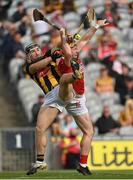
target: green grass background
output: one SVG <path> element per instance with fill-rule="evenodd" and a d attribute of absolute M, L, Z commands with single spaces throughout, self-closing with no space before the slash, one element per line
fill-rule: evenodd
<path fill-rule="evenodd" d="M 85 176 L 79 173 L 75 170 L 59 170 L 61 171 L 53 170 L 48 170 L 50 171 L 37 172 L 37 173 L 33 175 L 27 176 L 25 171 L 21 172 L 1 172 L 0 175 L 0 179 L 133 179 L 133 171 L 94 171 L 92 172 L 93 174 L 89 176 Z"/>

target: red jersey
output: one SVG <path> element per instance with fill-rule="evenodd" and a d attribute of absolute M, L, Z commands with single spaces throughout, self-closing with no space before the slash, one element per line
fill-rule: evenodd
<path fill-rule="evenodd" d="M 67 153 L 79 154 L 80 152 L 80 144 L 77 138 L 78 137 L 71 137 L 66 140 L 68 140 L 67 144 L 64 138 L 60 143 L 60 148 L 62 149 L 66 149 L 65 146 L 68 145 L 67 149 Z"/>
<path fill-rule="evenodd" d="M 103 59 L 109 56 L 110 56 L 109 60 L 111 61 L 115 60 L 116 56 L 116 55 L 112 55 L 113 53 L 116 54 L 115 53 L 117 49 L 117 44 L 114 42 L 110 42 L 108 43 L 103 43 L 99 45 L 98 50 L 98 57 L 99 59 Z"/>
<path fill-rule="evenodd" d="M 79 80 L 75 80 L 73 84 L 73 87 L 76 93 L 81 95 L 84 94 L 84 68 L 83 64 L 79 58 L 78 61 L 77 61 L 80 66 L 81 71 L 83 74 L 83 78 Z M 60 58 L 62 59 L 60 60 L 58 65 L 58 69 L 61 74 L 65 74 L 68 73 L 73 72 L 71 66 L 67 66 L 65 63 L 64 58 Z"/>

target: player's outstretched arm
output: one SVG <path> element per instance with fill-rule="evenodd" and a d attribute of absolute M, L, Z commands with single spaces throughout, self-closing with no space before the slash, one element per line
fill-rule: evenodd
<path fill-rule="evenodd" d="M 69 66 L 70 66 L 70 62 L 72 55 L 70 46 L 67 42 L 66 40 L 66 36 L 65 29 L 63 28 L 60 29 L 61 42 L 63 54 L 65 58 L 65 64 Z"/>
<path fill-rule="evenodd" d="M 43 59 L 30 65 L 29 68 L 29 70 L 30 74 L 34 74 L 39 71 L 45 68 L 52 60 L 52 58 L 51 57 L 47 57 Z"/>
<path fill-rule="evenodd" d="M 90 39 L 91 41 L 91 39 L 99 27 L 101 27 L 105 26 L 109 24 L 106 19 L 102 20 L 98 20 L 96 24 L 91 27 L 81 38 L 77 43 L 77 48 L 78 46 L 79 51 L 81 51 L 83 47 L 87 44 Z"/>

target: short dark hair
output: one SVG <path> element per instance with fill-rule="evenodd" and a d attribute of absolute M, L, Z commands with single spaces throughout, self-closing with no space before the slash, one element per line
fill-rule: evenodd
<path fill-rule="evenodd" d="M 36 43 L 30 43 L 30 44 L 26 46 L 24 50 L 27 55 L 30 51 L 30 49 L 35 48 L 33 47 L 37 47 L 42 48 Z"/>
<path fill-rule="evenodd" d="M 22 3 L 24 2 L 20 1 L 16 4 L 17 8 L 18 6 L 22 6 L 24 4 Z"/>

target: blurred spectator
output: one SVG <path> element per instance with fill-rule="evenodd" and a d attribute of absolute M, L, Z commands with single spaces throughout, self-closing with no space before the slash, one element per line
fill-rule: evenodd
<path fill-rule="evenodd" d="M 128 100 L 127 100 L 123 111 L 121 111 L 119 119 L 119 124 L 120 122 L 121 126 L 124 126 L 133 125 L 133 98 L 132 100 L 130 99 Z"/>
<path fill-rule="evenodd" d="M 26 8 L 25 10 L 24 3 L 22 1 L 18 1 L 16 5 L 16 10 L 12 16 L 11 19 L 12 22 L 16 22 L 20 21 L 23 17 L 27 15 Z"/>
<path fill-rule="evenodd" d="M 32 114 L 33 118 L 31 124 L 33 126 L 37 125 L 36 124 L 37 116 L 41 106 L 44 102 L 44 95 L 40 94 L 38 97 L 38 102 L 33 105 L 32 110 Z"/>
<path fill-rule="evenodd" d="M 13 53 L 13 57 L 21 58 L 25 58 L 25 55 L 23 46 L 21 42 L 22 36 L 20 32 L 18 31 L 17 30 L 14 34 L 13 39 L 12 49 Z"/>
<path fill-rule="evenodd" d="M 53 1 L 49 0 L 44 0 L 44 10 L 46 14 L 49 13 L 51 13 L 57 10 L 62 10 L 62 1 L 60 0 L 51 0 Z"/>
<path fill-rule="evenodd" d="M 63 161 L 62 163 L 66 166 L 63 166 L 67 169 L 75 169 L 78 161 L 79 161 L 80 155 L 80 145 L 79 141 L 77 137 L 79 132 L 78 129 L 72 128 L 71 128 L 69 132 L 69 138 L 67 140 L 64 138 L 61 140 L 60 145 L 61 151 L 62 149 L 61 160 Z"/>
<path fill-rule="evenodd" d="M 49 42 L 42 47 L 42 50 L 43 54 L 49 49 L 51 49 L 59 45 L 61 41 L 60 35 L 58 30 L 51 30 L 50 33 L 50 38 Z"/>
<path fill-rule="evenodd" d="M 5 63 L 5 68 L 7 71 L 7 66 L 11 58 L 12 59 L 14 57 L 26 58 L 25 57 L 25 55 L 22 43 L 21 44 L 21 39 L 22 37 L 20 32 L 18 31 L 17 31 L 16 27 L 11 25 L 9 30 L 10 30 L 8 34 L 6 34 L 4 38 L 2 47 L 3 49 L 3 54 L 4 60 L 6 64 Z"/>
<path fill-rule="evenodd" d="M 61 10 L 57 10 L 51 14 L 51 20 L 55 25 L 56 23 L 59 27 L 68 28 L 66 27 L 67 25 L 62 15 L 62 11 Z"/>
<path fill-rule="evenodd" d="M 61 138 L 61 133 L 60 135 L 61 130 L 61 126 L 60 121 L 64 120 L 62 119 L 64 116 L 65 115 L 64 112 L 59 112 L 57 116 L 51 126 L 51 141 L 52 143 L 56 143 L 60 142 Z"/>
<path fill-rule="evenodd" d="M 36 32 L 31 32 L 30 36 L 31 40 L 30 38 L 31 42 L 38 43 L 39 42 L 39 38 L 40 36 L 36 34 L 34 33 Z"/>
<path fill-rule="evenodd" d="M 129 99 L 133 99 L 133 77 L 128 76 L 125 80 L 125 83 L 126 87 L 124 91 L 123 92 L 122 96 L 121 97 L 121 103 L 124 104 L 125 104 L 126 100 Z"/>
<path fill-rule="evenodd" d="M 64 14 L 69 12 L 73 12 L 76 11 L 76 6 L 75 8 L 74 0 L 64 0 L 63 5 L 63 12 Z"/>
<path fill-rule="evenodd" d="M 23 18 L 21 20 L 20 22 L 19 20 L 18 29 L 22 36 L 27 35 L 27 31 L 30 30 L 30 27 L 32 30 L 33 26 L 32 28 L 32 23 L 29 17 L 30 16 L 23 16 Z"/>
<path fill-rule="evenodd" d="M 77 128 L 77 126 L 75 122 L 74 120 L 73 122 L 73 117 L 71 115 L 67 114 L 64 116 L 63 122 L 62 120 L 61 125 L 61 132 L 60 132 L 62 136 L 64 136 L 68 137 L 69 135 L 70 129 L 75 128 Z"/>
<path fill-rule="evenodd" d="M 23 71 L 19 69 L 21 68 L 22 70 L 22 67 L 25 62 L 25 60 L 21 58 L 17 58 L 15 57 L 12 59 L 11 60 L 9 64 L 9 70 L 10 78 L 10 82 L 16 85 L 18 83 L 19 77 L 18 79 L 19 75 L 18 77 L 19 71 Z"/>
<path fill-rule="evenodd" d="M 53 123 L 51 127 L 51 142 L 54 143 L 58 143 L 56 142 L 60 141 L 60 136 L 61 138 L 60 133 L 60 124 L 58 120 L 56 119 L 58 118 L 56 118 Z"/>
<path fill-rule="evenodd" d="M 127 91 L 126 79 L 127 79 L 129 75 L 130 69 L 127 64 L 123 63 L 121 65 L 122 70 L 121 68 L 122 74 L 120 74 L 113 70 L 110 70 L 109 74 L 113 77 L 115 78 L 115 91 L 119 93 L 121 102 L 121 104 L 124 104 L 125 102 L 125 95 Z"/>
<path fill-rule="evenodd" d="M 51 39 L 50 37 L 50 42 L 49 47 L 52 48 L 56 46 L 61 43 L 61 40 L 60 35 L 58 30 L 51 30 L 50 35 Z"/>
<path fill-rule="evenodd" d="M 0 0 L 0 21 L 5 21 L 7 18 L 7 12 L 11 5 L 13 1 L 14 0 Z"/>
<path fill-rule="evenodd" d="M 17 29 L 15 25 L 13 23 L 7 22 L 4 24 L 4 28 L 6 32 L 4 35 L 3 40 L 2 47 L 3 53 L 2 51 L 3 55 L 3 58 L 6 59 L 10 59 L 14 56 L 13 55 L 11 51 L 11 49 L 13 42 L 13 37 Z"/>
<path fill-rule="evenodd" d="M 129 13 L 133 14 L 133 2 L 130 2 L 129 5 Z"/>
<path fill-rule="evenodd" d="M 124 12 L 128 13 L 130 2 L 132 2 L 132 0 L 131 1 L 129 0 L 113 0 L 116 4 L 118 9 L 120 9 Z"/>
<path fill-rule="evenodd" d="M 111 33 L 110 32 L 105 30 L 102 35 L 98 37 L 98 57 L 105 66 L 110 69 L 112 68 L 113 62 L 116 58 L 118 53 L 117 52 L 117 43 L 114 39 Z"/>
<path fill-rule="evenodd" d="M 118 60 L 120 59 L 118 59 L 114 61 L 113 64 L 112 69 L 111 70 L 115 71 L 119 74 L 122 74 L 122 63 Z"/>
<path fill-rule="evenodd" d="M 0 53 L 0 57 L 3 58 L 2 55 L 3 55 L 2 51 L 2 47 L 4 38 L 6 31 L 6 30 L 3 23 L 0 22 L 0 49 L 1 49 Z"/>
<path fill-rule="evenodd" d="M 124 79 L 128 77 L 129 75 L 130 69 L 126 63 L 122 63 L 122 75 Z"/>
<path fill-rule="evenodd" d="M 98 62 L 99 64 L 99 60 L 97 56 L 97 50 L 96 49 L 92 47 L 92 48 L 88 50 L 88 56 L 85 58 L 83 60 L 85 66 L 89 64 L 90 63 Z"/>
<path fill-rule="evenodd" d="M 47 13 L 51 13 L 53 11 L 51 3 L 51 0 L 44 0 L 44 11 L 47 15 Z"/>
<path fill-rule="evenodd" d="M 21 39 L 22 37 L 20 32 L 13 28 L 11 34 L 10 33 L 8 34 L 7 35 L 4 40 L 2 48 L 3 48 L 3 55 L 4 59 L 3 66 L 3 74 L 5 74 L 5 77 L 9 78 L 7 77 L 10 76 L 9 73 L 9 68 L 8 70 L 9 66 L 8 68 L 11 59 L 15 57 L 17 58 L 21 58 L 24 59 L 25 57 L 25 55 L 22 43 L 21 44 Z M 5 73 L 6 71 L 6 75 Z"/>
<path fill-rule="evenodd" d="M 100 70 L 100 75 L 96 80 L 96 92 L 100 93 L 109 92 L 113 92 L 114 90 L 114 81 L 112 77 L 108 75 L 108 69 L 105 67 Z"/>
<path fill-rule="evenodd" d="M 18 72 L 17 76 L 18 75 L 17 79 L 18 81 L 24 78 L 25 79 L 30 79 L 29 73 L 28 75 L 25 69 L 25 63 L 24 63 L 20 66 L 19 67 Z"/>
<path fill-rule="evenodd" d="M 14 57 L 13 51 L 14 37 L 16 30 L 17 30 L 15 25 L 9 22 L 5 23 L 5 31 L 7 31 L 4 36 L 3 39 L 2 48 L 3 64 L 3 73 L 7 72 L 8 75 L 8 64 L 10 60 L 10 59 Z"/>
<path fill-rule="evenodd" d="M 117 22 L 119 18 L 118 16 L 117 9 L 117 4 L 114 2 L 109 0 L 105 0 L 104 6 L 104 10 L 99 14 L 98 15 L 98 19 L 105 19 L 105 18 L 109 21 L 109 25 L 105 27 L 105 28 L 117 26 Z"/>
<path fill-rule="evenodd" d="M 126 52 L 129 56 L 133 56 L 133 19 L 132 21 L 131 19 L 129 28 L 123 28 L 122 30 L 123 36 L 122 41 L 126 44 L 128 44 L 128 49 L 125 50 L 128 52 Z"/>
<path fill-rule="evenodd" d="M 101 134 L 103 134 L 111 132 L 117 133 L 119 130 L 120 124 L 114 120 L 112 116 L 111 115 L 110 110 L 108 106 L 104 106 L 103 111 L 103 113 L 101 117 L 99 118 L 98 119 L 95 124 L 95 125 L 98 129 L 98 133 Z"/>

